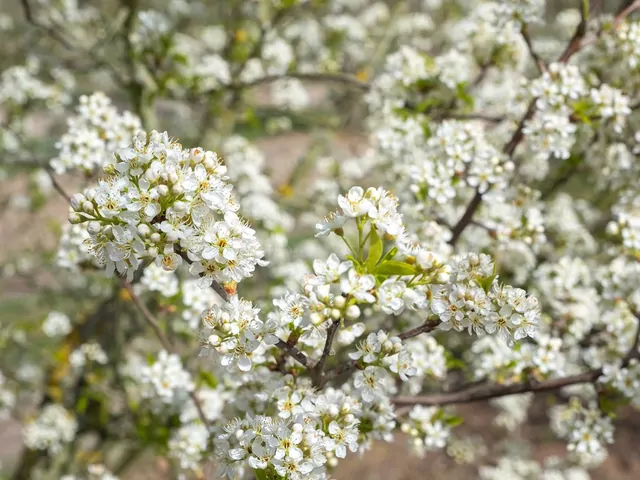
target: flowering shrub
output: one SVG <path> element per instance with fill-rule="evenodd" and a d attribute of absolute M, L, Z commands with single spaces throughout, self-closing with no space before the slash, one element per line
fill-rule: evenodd
<path fill-rule="evenodd" d="M 248 2 L 54 2 L 21 0 L 19 12 L 0 13 L 0 29 L 22 64 L 0 64 L 0 156 L 5 177 L 30 175 L 28 192 L 8 199 L 7 210 L 36 210 L 63 197 L 69 209 L 54 252 L 24 252 L 2 264 L 6 279 L 50 278 L 38 287 L 58 300 L 34 321 L 10 321 L 0 334 L 0 414 L 23 422 L 25 449 L 12 478 L 116 479 L 144 451 L 161 455 L 179 478 L 202 478 L 210 466 L 216 478 L 328 479 L 341 460 L 403 432 L 410 449 L 421 456 L 440 450 L 457 462 L 477 465 L 479 478 L 584 478 L 604 460 L 615 439 L 616 411 L 640 406 L 640 181 L 637 101 L 640 25 L 632 16 L 640 1 L 627 1 L 609 12 L 598 2 L 582 1 L 552 17 L 544 0 L 373 2 L 357 0 L 252 0 Z M 548 410 L 550 432 L 566 443 L 566 455 L 543 463 L 464 434 L 456 404 L 489 401 L 495 411 L 494 424 L 508 435 L 528 420 L 528 412 L 544 393 L 556 399 Z M 312 131 L 308 150 L 288 173 L 270 163 L 254 138 L 292 130 Z M 366 149 L 347 154 L 336 147 L 336 132 L 348 126 L 367 135 Z M 45 117 L 52 127 L 39 135 L 27 123 Z M 318 84 L 323 100 L 313 99 Z"/>

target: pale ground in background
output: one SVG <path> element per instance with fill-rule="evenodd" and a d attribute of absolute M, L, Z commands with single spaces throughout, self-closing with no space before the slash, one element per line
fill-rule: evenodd
<path fill-rule="evenodd" d="M 460 480 L 477 478 L 475 467 L 459 466 L 442 453 L 432 453 L 421 459 L 410 455 L 404 440 L 401 436 L 395 444 L 378 443 L 361 458 L 357 455 L 351 455 L 342 462 L 333 476 L 336 480 L 360 479 L 365 480 L 399 480 L 432 479 Z M 530 424 L 519 431 L 505 437 L 491 426 L 492 410 L 486 403 L 459 408 L 466 423 L 455 430 L 458 437 L 467 434 L 482 435 L 489 445 L 504 438 L 507 443 L 517 443 L 518 438 L 528 438 L 536 446 L 535 457 L 540 460 L 550 455 L 563 454 L 564 444 L 553 440 L 546 431 L 545 426 L 549 423 L 541 409 L 537 408 Z M 40 245 L 53 246 L 57 240 L 53 235 L 42 235 L 41 225 L 54 220 L 65 222 L 67 209 L 65 202 L 54 194 L 53 199 L 44 210 L 29 218 L 10 212 L 0 212 L 0 258 L 5 258 L 13 252 L 21 250 L 26 246 L 36 248 Z M 611 455 L 604 465 L 592 474 L 594 479 L 618 480 L 640 478 L 640 457 L 637 453 L 637 444 L 640 439 L 640 418 L 635 414 L 617 420 L 616 443 L 611 450 Z M 309 134 L 291 133 L 255 142 L 263 149 L 273 170 L 274 184 L 287 176 L 298 158 L 305 153 L 311 141 Z M 0 462 L 8 466 L 12 464 L 21 449 L 20 426 L 14 422 L 2 421 L 0 425 Z M 165 480 L 160 463 L 150 457 L 140 460 L 121 480 L 141 480 L 146 479 Z M 336 150 L 347 154 L 354 147 L 363 147 L 362 137 L 349 137 L 343 135 L 335 140 Z M 0 191 L 0 205 L 6 196 L 22 190 L 23 184 L 3 182 Z M 15 284 L 10 286 L 2 295 L 19 295 L 23 286 Z M 65 185 L 72 191 L 71 184 L 65 180 Z M 214 478 L 211 473 L 207 478 Z"/>

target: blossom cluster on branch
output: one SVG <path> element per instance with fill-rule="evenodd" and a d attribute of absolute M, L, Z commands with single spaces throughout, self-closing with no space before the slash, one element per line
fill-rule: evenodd
<path fill-rule="evenodd" d="M 20 0 L 22 19 L 0 13 L 0 37 L 15 33 L 0 64 L 0 178 L 16 176 L 26 188 L 0 204 L 23 219 L 54 202 L 68 202 L 68 221 L 55 230 L 57 249 L 29 248 L 0 260 L 4 280 L 19 279 L 43 294 L 46 311 L 8 322 L 0 334 L 0 417 L 13 416 L 24 423 L 24 449 L 12 478 L 40 478 L 46 468 L 63 480 L 116 480 L 147 450 L 165 459 L 179 478 L 327 479 L 340 472 L 340 460 L 404 433 L 413 454 L 450 456 L 456 463 L 474 463 L 481 479 L 587 478 L 615 448 L 617 418 L 640 406 L 640 166 L 639 75 L 640 25 L 633 15 L 640 2 L 623 1 L 611 10 L 583 0 L 560 12 L 544 0 L 377 2 L 358 0 L 231 0 L 222 6 L 194 0 L 97 4 Z M 520 449 L 467 434 L 457 404 L 483 401 L 491 405 L 491 429 L 510 435 L 527 422 L 531 410 L 546 407 L 550 433 L 566 444 L 566 454 L 537 463 Z"/>

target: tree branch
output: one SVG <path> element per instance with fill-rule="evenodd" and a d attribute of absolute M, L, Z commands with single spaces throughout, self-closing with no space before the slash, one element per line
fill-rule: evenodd
<path fill-rule="evenodd" d="M 467 388 L 456 392 L 417 396 L 398 396 L 392 401 L 397 405 L 424 405 L 433 406 L 466 403 L 472 403 L 505 396 L 531 392 L 545 392 L 557 390 L 568 386 L 586 383 L 595 383 L 604 371 L 600 368 L 591 370 L 575 375 L 538 382 L 532 381 L 509 384 L 483 384 Z M 631 360 L 638 357 L 638 347 L 640 343 L 640 314 L 634 313 L 639 322 L 632 345 L 623 359 L 622 366 L 627 366 Z"/>
<path fill-rule="evenodd" d="M 546 64 L 537 53 L 534 48 L 530 37 L 528 31 L 526 24 L 523 24 L 521 28 L 521 34 L 528 48 L 528 50 L 536 65 L 540 74 L 547 72 L 547 68 Z"/>
<path fill-rule="evenodd" d="M 439 324 L 441 323 L 440 320 L 427 320 L 425 323 L 417 327 L 397 335 L 402 341 L 412 338 L 421 334 L 430 332 L 436 329 Z"/>
<path fill-rule="evenodd" d="M 327 359 L 330 354 L 333 342 L 339 328 L 342 319 L 332 320 L 331 324 L 327 330 L 327 336 L 321 357 L 313 368 L 312 371 L 312 376 L 315 385 L 319 387 L 322 386 L 324 374 L 323 370 Z"/>

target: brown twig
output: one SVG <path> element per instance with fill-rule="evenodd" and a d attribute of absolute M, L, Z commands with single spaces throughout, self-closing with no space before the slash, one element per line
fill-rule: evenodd
<path fill-rule="evenodd" d="M 66 48 L 70 50 L 75 50 L 75 46 L 65 37 L 53 28 L 42 24 L 38 22 L 33 13 L 29 0 L 20 0 L 20 2 L 25 18 L 27 22 L 44 31 L 50 36 L 56 40 Z"/>
<path fill-rule="evenodd" d="M 398 396 L 393 400 L 396 405 L 427 405 L 431 406 L 478 402 L 494 398 L 530 392 L 547 392 L 557 390 L 568 386 L 586 383 L 594 383 L 604 372 L 599 368 L 574 375 L 538 382 L 532 381 L 509 384 L 483 384 L 464 389 L 456 392 L 417 396 Z M 638 325 L 632 345 L 623 359 L 622 366 L 628 365 L 630 360 L 638 357 L 638 346 L 640 342 L 640 314 L 634 314 L 638 320 Z"/>
<path fill-rule="evenodd" d="M 323 370 L 326 362 L 330 354 L 335 336 L 340 326 L 341 320 L 337 319 L 332 321 L 331 325 L 327 328 L 327 335 L 321 357 L 313 368 L 311 373 L 314 380 L 314 384 L 319 387 L 322 386 L 324 374 Z"/>
<path fill-rule="evenodd" d="M 505 385 L 499 384 L 484 384 L 477 387 L 470 388 L 457 392 L 418 396 L 398 396 L 393 400 L 396 405 L 445 405 L 477 402 L 494 398 L 511 395 L 529 392 L 538 392 L 551 391 L 575 384 L 586 383 L 592 383 L 602 374 L 602 370 L 598 369 L 567 377 L 549 380 L 537 383 L 531 382 L 524 382 Z"/>
<path fill-rule="evenodd" d="M 421 334 L 430 332 L 436 329 L 439 324 L 441 323 L 440 320 L 427 320 L 425 323 L 417 327 L 397 335 L 403 341 Z"/>
<path fill-rule="evenodd" d="M 541 74 L 547 72 L 547 68 L 546 64 L 538 54 L 533 47 L 532 41 L 529 35 L 528 30 L 526 24 L 523 24 L 521 30 L 521 34 L 528 48 L 528 50 L 536 65 L 538 69 Z"/>
<path fill-rule="evenodd" d="M 285 353 L 297 361 L 304 366 L 308 368 L 311 366 L 311 360 L 301 351 L 296 347 L 287 343 L 282 340 L 278 340 L 276 346 L 281 349 Z"/>
<path fill-rule="evenodd" d="M 617 29 L 622 21 L 632 13 L 636 10 L 640 8 L 640 0 L 628 0 L 622 4 L 615 16 L 613 24 L 614 28 Z"/>
<path fill-rule="evenodd" d="M 69 203 L 71 203 L 71 198 L 68 193 L 67 193 L 59 182 L 53 171 L 49 168 L 45 168 L 45 170 L 51 180 L 53 186 L 56 191 Z"/>

